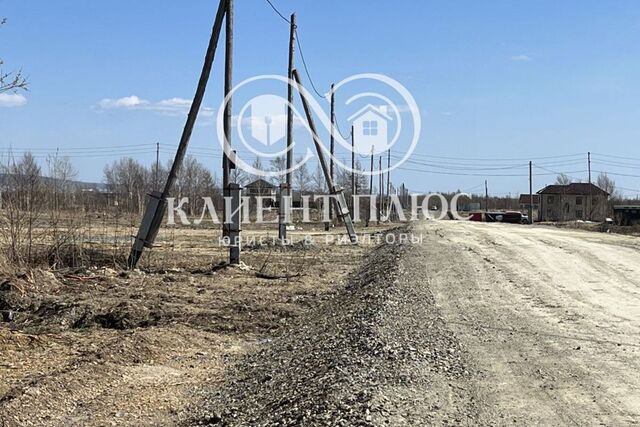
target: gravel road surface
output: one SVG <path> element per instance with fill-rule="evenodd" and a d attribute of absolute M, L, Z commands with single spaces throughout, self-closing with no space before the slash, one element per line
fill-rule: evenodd
<path fill-rule="evenodd" d="M 422 244 L 384 244 L 372 252 L 367 261 L 352 277 L 348 286 L 300 319 L 291 328 L 237 365 L 222 389 L 199 391 L 199 407 L 189 414 L 186 424 L 255 425 L 630 425 L 640 423 L 640 240 L 633 237 L 541 227 L 449 221 L 434 221 L 416 224 L 410 231 L 424 236 Z"/>
<path fill-rule="evenodd" d="M 640 240 L 634 237 L 542 227 L 441 221 L 429 223 L 417 228 L 430 236 L 419 249 L 424 261 L 425 283 L 434 294 L 437 307 L 447 324 L 470 353 L 481 380 L 475 389 L 480 410 L 478 422 L 490 424 L 499 420 L 528 425 L 627 425 L 640 423 Z"/>

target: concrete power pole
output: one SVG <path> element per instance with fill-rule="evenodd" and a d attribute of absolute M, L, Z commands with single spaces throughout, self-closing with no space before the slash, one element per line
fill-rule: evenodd
<path fill-rule="evenodd" d="M 529 207 L 528 212 L 530 224 L 533 224 L 533 195 L 532 174 L 532 161 L 529 161 Z"/>
<path fill-rule="evenodd" d="M 294 67 L 295 34 L 296 30 L 296 17 L 293 13 L 290 18 L 289 56 L 288 59 L 288 77 L 287 98 L 288 102 L 287 109 L 287 143 L 286 166 L 287 170 L 286 179 L 286 184 L 280 188 L 279 215 L 279 238 L 282 243 L 287 240 L 287 230 L 285 204 L 287 199 L 284 197 L 293 195 L 292 183 L 293 151 L 293 110 L 292 106 L 293 102 L 293 78 L 292 74 Z"/>

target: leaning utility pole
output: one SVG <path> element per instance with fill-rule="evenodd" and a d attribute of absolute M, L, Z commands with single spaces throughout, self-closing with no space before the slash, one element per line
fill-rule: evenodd
<path fill-rule="evenodd" d="M 305 93 L 304 87 L 303 87 L 297 70 L 293 70 L 292 74 L 297 85 L 300 96 L 308 123 L 311 132 L 321 168 L 325 176 L 330 195 L 334 196 L 338 215 L 345 225 L 349 237 L 352 244 L 358 244 L 357 237 L 355 232 L 350 212 L 345 199 L 343 189 L 335 185 L 328 169 L 322 150 L 322 145 L 320 141 L 310 107 L 309 107 Z"/>
<path fill-rule="evenodd" d="M 225 103 L 223 119 L 224 143 L 225 149 L 223 153 L 223 193 L 225 204 L 223 216 L 223 237 L 228 238 L 229 250 L 229 264 L 238 264 L 240 260 L 241 202 L 241 189 L 239 184 L 230 182 L 231 169 L 235 167 L 235 159 L 229 159 L 226 153 L 231 153 L 232 100 L 230 95 L 233 88 L 232 78 L 233 72 L 233 0 L 227 0 L 225 35 L 225 56 L 224 89 Z"/>
<path fill-rule="evenodd" d="M 287 170 L 286 177 L 286 184 L 280 186 L 279 217 L 279 238 L 283 243 L 287 238 L 286 209 L 285 204 L 287 200 L 286 196 L 292 196 L 293 192 L 292 187 L 293 147 L 293 81 L 292 72 L 294 68 L 294 56 L 296 23 L 296 18 L 295 13 L 290 16 L 290 35 L 289 39 L 288 74 L 287 98 L 288 102 L 287 109 L 287 143 L 286 166 Z"/>
<path fill-rule="evenodd" d="M 330 175 L 332 180 L 334 180 L 334 164 L 335 142 L 334 136 L 335 126 L 335 103 L 334 84 L 332 84 L 330 90 L 330 120 L 331 124 L 330 135 Z M 330 202 L 329 207 L 329 223 L 325 223 L 325 231 L 329 231 L 329 225 L 333 223 L 333 212 L 332 205 Z"/>
<path fill-rule="evenodd" d="M 136 267 L 145 247 L 150 248 L 152 247 L 162 222 L 166 208 L 166 200 L 176 180 L 177 174 L 185 156 L 187 147 L 206 91 L 206 86 L 210 75 L 221 30 L 227 7 L 227 0 L 220 0 L 213 26 L 212 31 L 203 66 L 193 101 L 191 105 L 174 160 L 162 193 L 155 191 L 151 193 L 146 209 L 136 236 L 126 265 L 132 269 Z"/>
<path fill-rule="evenodd" d="M 588 170 L 589 192 L 589 205 L 588 216 L 590 221 L 592 218 L 592 209 L 593 205 L 592 192 L 592 186 L 591 165 L 591 154 L 592 153 L 588 152 Z"/>
<path fill-rule="evenodd" d="M 533 206 L 534 204 L 533 199 L 533 195 L 532 174 L 532 161 L 529 161 L 529 201 L 530 201 L 528 210 L 529 220 L 530 224 L 533 224 Z"/>

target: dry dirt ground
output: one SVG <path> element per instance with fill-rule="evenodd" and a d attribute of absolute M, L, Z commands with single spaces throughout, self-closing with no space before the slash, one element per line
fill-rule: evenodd
<path fill-rule="evenodd" d="M 253 270 L 204 268 L 223 256 L 208 241 L 191 238 L 165 241 L 160 264 L 172 264 L 175 270 L 162 269 L 149 259 L 146 272 L 122 275 L 117 271 L 58 272 L 15 279 L 12 289 L 42 282 L 43 289 L 23 293 L 31 314 L 0 334 L 1 365 L 0 415 L 7 425 L 361 425 L 627 425 L 640 424 L 640 240 L 636 237 L 547 227 L 432 220 L 389 231 L 388 237 L 407 232 L 424 238 L 418 245 L 394 238 L 379 246 L 342 247 L 331 244 L 278 252 L 267 246 L 244 253 Z M 306 273 L 292 280 L 256 279 L 255 274 L 266 262 L 271 273 Z M 203 254 L 191 267 L 181 256 Z"/>
<path fill-rule="evenodd" d="M 444 320 L 467 350 L 478 374 L 473 388 L 479 409 L 477 422 L 490 424 L 500 420 L 506 423 L 533 425 L 627 425 L 640 423 L 640 240 L 636 237 L 549 228 L 493 224 L 438 222 L 422 227 L 432 238 L 420 250 L 424 265 L 424 281 L 431 289 Z"/>
<path fill-rule="evenodd" d="M 175 425 L 178 415 L 193 400 L 193 390 L 205 384 L 212 385 L 220 382 L 226 369 L 242 354 L 259 349 L 291 321 L 318 304 L 344 285 L 346 276 L 359 264 L 371 245 L 366 243 L 356 247 L 334 243 L 344 232 L 339 227 L 326 234 L 320 226 L 288 233 L 295 243 L 291 247 L 281 248 L 271 244 L 278 232 L 273 230 L 247 230 L 243 235 L 257 239 L 242 252 L 243 265 L 236 267 L 217 266 L 226 258 L 226 250 L 218 245 L 219 231 L 198 229 L 163 230 L 157 241 L 158 246 L 140 262 L 140 271 L 128 272 L 117 267 L 117 260 L 122 261 L 122 250 L 112 250 L 114 236 L 119 237 L 123 231 L 107 229 L 94 240 L 95 252 L 103 255 L 97 267 L 24 272 L 0 278 L 0 310 L 16 312 L 15 321 L 0 323 L 0 426 L 119 425 Z M 370 227 L 366 233 L 379 234 L 385 227 Z M 288 278 L 259 278 L 257 273 Z M 313 243 L 301 243 L 306 236 L 311 236 Z"/>
<path fill-rule="evenodd" d="M 424 236 L 423 244 L 391 244 L 375 249 L 343 290 L 300 318 L 277 339 L 241 360 L 228 375 L 225 385 L 203 390 L 204 403 L 189 413 L 188 424 L 225 425 L 632 425 L 640 423 L 640 264 L 640 241 L 634 237 L 544 227 L 444 221 L 416 224 L 411 233 Z"/>

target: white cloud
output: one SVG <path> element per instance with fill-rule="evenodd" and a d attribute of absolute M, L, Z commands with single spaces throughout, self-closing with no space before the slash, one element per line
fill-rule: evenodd
<path fill-rule="evenodd" d="M 117 99 L 112 99 L 106 98 L 101 100 L 99 103 L 100 108 L 105 109 L 131 108 L 139 107 L 143 105 L 147 105 L 148 101 L 142 100 L 138 97 L 134 95 Z"/>
<path fill-rule="evenodd" d="M 529 62 L 533 60 L 532 58 L 526 55 L 522 54 L 518 55 L 515 55 L 510 57 L 511 61 L 520 62 Z"/>
<path fill-rule="evenodd" d="M 98 103 L 98 107 L 103 110 L 112 110 L 117 109 L 150 111 L 159 114 L 171 116 L 186 116 L 192 104 L 191 100 L 176 97 L 153 102 L 139 98 L 138 96 L 134 95 L 116 99 L 105 98 Z M 208 107 L 202 107 L 200 113 L 202 117 L 212 117 L 214 114 L 214 110 Z"/>
<path fill-rule="evenodd" d="M 27 98 L 20 94 L 14 94 L 0 93 L 0 107 L 17 107 L 24 106 L 27 102 Z"/>

